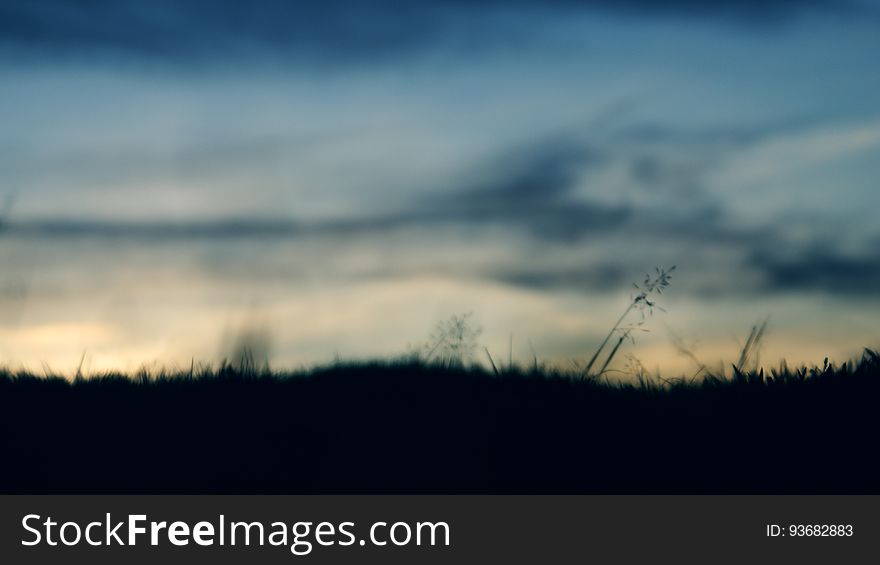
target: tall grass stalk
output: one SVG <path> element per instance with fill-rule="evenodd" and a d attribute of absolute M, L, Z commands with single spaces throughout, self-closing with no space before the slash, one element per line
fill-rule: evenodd
<path fill-rule="evenodd" d="M 632 300 L 596 350 L 584 370 L 584 376 L 590 376 L 592 369 L 602 352 L 616 333 L 623 330 L 621 335 L 609 354 L 606 358 L 598 375 L 602 374 L 611 362 L 622 344 L 631 334 L 633 328 L 624 328 L 623 324 L 633 311 L 639 311 L 644 319 L 646 310 L 652 315 L 656 302 L 650 298 L 654 293 L 662 294 L 663 289 L 669 286 L 672 272 L 676 269 L 676 265 L 668 269 L 656 268 L 653 279 L 650 274 L 646 275 L 641 287 L 637 283 L 633 285 L 639 292 Z"/>

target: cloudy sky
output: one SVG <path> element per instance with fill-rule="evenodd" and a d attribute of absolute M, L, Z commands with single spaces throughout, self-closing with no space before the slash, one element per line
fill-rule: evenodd
<path fill-rule="evenodd" d="M 0 363 L 74 370 L 84 353 L 88 369 L 218 360 L 243 333 L 264 336 L 276 367 L 399 354 L 425 340 L 437 321 L 470 310 L 483 330 L 480 341 L 503 358 L 512 333 L 515 357 L 564 363 L 589 356 L 629 299 L 632 283 L 657 266 L 679 266 L 663 307 L 628 351 L 650 368 L 689 372 L 693 365 L 672 343 L 681 339 L 706 363 L 733 359 L 754 321 L 770 316 L 770 330 L 761 357 L 769 364 L 848 357 L 880 342 L 880 56 L 880 3 L 873 1 L 508 0 L 248 1 L 37 1 L 0 4 Z"/>

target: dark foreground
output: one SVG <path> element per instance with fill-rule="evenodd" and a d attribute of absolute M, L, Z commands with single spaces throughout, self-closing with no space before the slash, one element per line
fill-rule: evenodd
<path fill-rule="evenodd" d="M 545 373 L 492 374 L 407 363 L 332 366 L 303 375 L 265 376 L 229 369 L 170 377 L 137 378 L 109 377 L 68 381 L 0 372 L 1 493 L 880 493 L 880 357 L 870 351 L 856 366 L 786 372 L 773 378 L 751 375 L 687 385 L 620 387 Z"/>

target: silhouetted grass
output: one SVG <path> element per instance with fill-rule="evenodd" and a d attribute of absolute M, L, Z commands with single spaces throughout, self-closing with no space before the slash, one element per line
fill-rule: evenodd
<path fill-rule="evenodd" d="M 0 423 L 3 431 L 0 488 L 5 493 L 664 493 L 880 493 L 880 460 L 878 456 L 880 356 L 869 350 L 857 364 L 778 370 L 767 374 L 735 370 L 730 377 L 712 376 L 694 381 L 642 379 L 642 383 L 610 384 L 546 368 L 483 369 L 425 364 L 413 360 L 341 364 L 278 375 L 250 364 L 132 375 L 108 374 L 73 380 L 0 371 Z"/>

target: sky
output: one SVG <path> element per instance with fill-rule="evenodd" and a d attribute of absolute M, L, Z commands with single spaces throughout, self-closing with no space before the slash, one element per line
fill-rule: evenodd
<path fill-rule="evenodd" d="M 880 189 L 880 3 L 873 1 L 508 0 L 255 1 L 39 0 L 0 4 L 0 364 L 58 371 L 121 369 L 218 361 L 246 342 L 278 368 L 404 354 L 425 344 L 435 323 L 471 311 L 481 341 L 496 357 L 543 361 L 563 365 L 588 358 L 630 300 L 634 283 L 656 267 L 677 266 L 670 289 L 616 367 L 625 372 L 635 359 L 651 370 L 687 374 L 696 368 L 681 344 L 707 365 L 734 360 L 753 323 L 770 318 L 760 360 L 767 365 L 846 359 L 880 343 Z"/>

